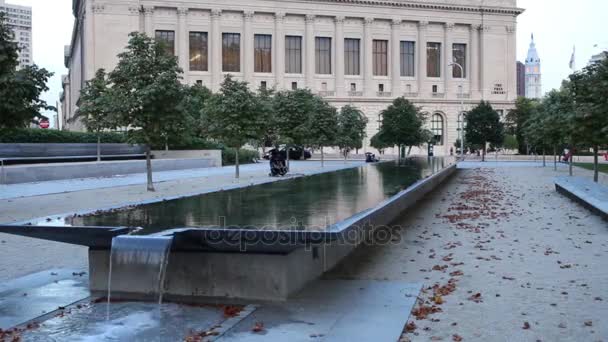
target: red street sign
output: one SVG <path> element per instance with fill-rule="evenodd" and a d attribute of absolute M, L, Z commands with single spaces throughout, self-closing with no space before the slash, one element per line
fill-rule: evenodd
<path fill-rule="evenodd" d="M 51 126 L 50 125 L 49 121 L 41 121 L 39 125 L 41 129 L 47 129 Z"/>

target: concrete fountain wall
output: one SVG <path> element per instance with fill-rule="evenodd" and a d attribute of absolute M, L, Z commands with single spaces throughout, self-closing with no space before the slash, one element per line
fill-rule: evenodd
<path fill-rule="evenodd" d="M 324 241 L 307 245 L 301 245 L 287 251 L 278 247 L 274 253 L 271 246 L 264 252 L 209 251 L 183 250 L 174 245 L 170 254 L 164 286 L 165 298 L 194 302 L 216 297 L 249 300 L 284 300 L 342 261 L 363 242 L 363 238 L 379 227 L 388 225 L 451 176 L 456 170 L 456 165 L 453 165 L 415 184 L 374 208 L 354 216 L 335 225 L 330 228 Z M 157 284 L 144 283 L 138 279 L 138 273 L 135 268 L 130 276 L 112 282 L 112 298 L 136 299 L 155 295 Z M 90 276 L 90 287 L 93 292 L 107 293 L 110 250 L 91 248 L 89 252 Z"/>

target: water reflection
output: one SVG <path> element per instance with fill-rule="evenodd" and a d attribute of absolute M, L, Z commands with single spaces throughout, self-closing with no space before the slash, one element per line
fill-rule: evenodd
<path fill-rule="evenodd" d="M 267 184 L 144 205 L 122 211 L 117 211 L 66 219 L 66 224 L 81 226 L 131 226 L 144 227 L 143 234 L 148 234 L 172 228 L 193 227 L 224 226 L 253 227 L 265 229 L 301 229 L 320 230 L 365 210 L 370 209 L 421 179 L 429 176 L 446 167 L 449 161 L 441 158 L 431 159 L 410 159 L 401 163 L 393 162 L 382 163 Z"/>

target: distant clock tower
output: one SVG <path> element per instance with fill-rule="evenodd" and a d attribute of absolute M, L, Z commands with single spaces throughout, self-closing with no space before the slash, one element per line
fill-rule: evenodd
<path fill-rule="evenodd" d="M 538 55 L 535 44 L 533 34 L 531 35 L 531 41 L 526 60 L 525 61 L 525 97 L 533 99 L 538 99 L 542 98 L 541 65 L 541 61 Z"/>

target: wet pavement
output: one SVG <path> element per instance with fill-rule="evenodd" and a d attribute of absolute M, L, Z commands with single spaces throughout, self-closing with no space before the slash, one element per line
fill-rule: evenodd
<path fill-rule="evenodd" d="M 0 284 L 0 329 L 7 329 L 23 323 L 45 314 L 49 313 L 83 299 L 89 297 L 88 282 L 88 274 L 81 269 L 74 270 L 62 269 L 52 269 Z"/>

